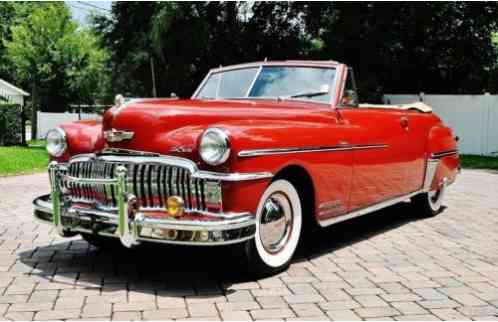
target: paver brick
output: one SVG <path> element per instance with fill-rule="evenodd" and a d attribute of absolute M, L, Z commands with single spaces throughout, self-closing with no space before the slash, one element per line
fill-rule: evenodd
<path fill-rule="evenodd" d="M 460 305 L 456 302 L 451 300 L 430 300 L 426 301 L 419 301 L 418 303 L 425 308 L 429 309 L 448 308 L 454 308 L 459 306 Z"/>
<path fill-rule="evenodd" d="M 85 297 L 61 297 L 56 300 L 55 307 L 56 310 L 81 309 L 82 308 L 85 301 Z"/>
<path fill-rule="evenodd" d="M 460 321 L 464 320 L 468 320 L 468 317 L 462 314 L 456 310 L 454 309 L 432 309 L 431 312 L 442 320 L 448 321 L 449 320 L 456 320 Z"/>
<path fill-rule="evenodd" d="M 357 308 L 362 306 L 357 302 L 353 300 L 346 300 L 344 301 L 334 301 L 322 302 L 318 303 L 318 305 L 321 309 L 326 311 L 331 310 L 337 310 L 352 309 Z"/>
<path fill-rule="evenodd" d="M 138 311 L 153 310 L 157 309 L 155 301 L 148 301 L 144 302 L 139 302 L 119 303 L 115 303 L 113 306 L 113 310 L 114 312 L 127 311 Z"/>
<path fill-rule="evenodd" d="M 232 302 L 220 303 L 216 303 L 217 308 L 218 307 L 219 311 L 245 311 L 259 309 L 260 305 L 255 301 L 248 301 L 244 302 L 240 301 L 241 302 Z"/>
<path fill-rule="evenodd" d="M 295 314 L 289 309 L 262 309 L 260 310 L 251 310 L 250 313 L 252 317 L 256 320 L 261 320 L 280 319 L 294 317 L 295 317 Z"/>
<path fill-rule="evenodd" d="M 488 304 L 474 295 L 470 294 L 454 294 L 456 295 L 452 295 L 449 297 L 465 306 L 484 306 Z"/>
<path fill-rule="evenodd" d="M 53 306 L 53 302 L 36 302 L 32 303 L 18 303 L 12 304 L 9 308 L 9 312 L 24 311 L 38 311 L 51 310 Z"/>
<path fill-rule="evenodd" d="M 353 297 L 355 298 L 353 299 L 362 305 L 362 306 L 367 307 L 388 307 L 389 305 L 388 303 L 378 296 L 374 295 L 361 295 Z"/>
<path fill-rule="evenodd" d="M 290 304 L 305 303 L 314 303 L 323 302 L 324 300 L 325 299 L 321 296 L 317 294 L 299 294 L 297 295 L 292 295 L 284 296 L 285 301 Z"/>
<path fill-rule="evenodd" d="M 313 317 L 320 316 L 324 315 L 324 314 L 317 305 L 318 304 L 310 303 L 306 303 L 304 304 L 292 304 L 291 307 L 298 317 Z"/>
<path fill-rule="evenodd" d="M 251 317 L 247 311 L 233 311 L 227 310 L 221 312 L 221 319 L 225 321 L 252 321 Z"/>
<path fill-rule="evenodd" d="M 128 311 L 126 312 L 114 312 L 112 316 L 112 320 L 117 321 L 140 321 L 141 319 L 141 313 L 138 311 Z"/>
<path fill-rule="evenodd" d="M 426 314 L 428 313 L 428 311 L 415 302 L 392 302 L 391 304 L 392 306 L 403 314 L 407 315 Z"/>
<path fill-rule="evenodd" d="M 82 317 L 86 318 L 87 317 L 100 317 L 109 316 L 111 315 L 112 305 L 107 303 L 89 303 L 84 306 L 83 310 Z"/>
<path fill-rule="evenodd" d="M 76 310 L 72 309 L 74 310 L 56 310 L 40 311 L 35 314 L 34 319 L 35 320 L 71 320 L 79 317 L 81 313 L 81 311 L 80 310 Z"/>
<path fill-rule="evenodd" d="M 215 306 L 215 304 L 207 303 L 204 303 L 200 304 L 192 304 L 188 305 L 188 309 L 191 317 L 203 317 L 214 316 L 218 316 L 218 312 Z"/>
<path fill-rule="evenodd" d="M 466 306 L 457 308 L 457 310 L 466 316 L 471 317 L 483 316 L 494 315 L 498 315 L 498 308 L 491 306 L 487 305 L 489 306 Z"/>
<path fill-rule="evenodd" d="M 186 303 L 183 297 L 158 297 L 157 300 L 157 305 L 159 309 L 180 308 L 184 308 L 186 307 Z"/>
<path fill-rule="evenodd" d="M 388 308 L 384 307 L 372 307 L 368 308 L 359 308 L 354 310 L 358 316 L 359 316 L 363 318 L 371 318 L 387 316 L 395 316 L 400 314 L 401 313 L 397 310 L 393 308 L 389 307 Z"/>
<path fill-rule="evenodd" d="M 258 303 L 260 304 L 263 309 L 286 308 L 288 307 L 288 305 L 281 296 L 263 296 L 262 297 L 258 297 L 256 298 Z"/>
<path fill-rule="evenodd" d="M 9 312 L 6 314 L 4 316 L 5 319 L 15 321 L 29 321 L 33 320 L 33 319 L 35 312 L 19 312 L 15 311 L 17 312 Z"/>
<path fill-rule="evenodd" d="M 143 319 L 145 320 L 149 320 L 154 321 L 161 320 L 182 319 L 187 317 L 188 315 L 186 308 L 172 308 L 170 309 L 148 310 L 144 311 L 143 314 Z"/>
<path fill-rule="evenodd" d="M 400 321 L 439 321 L 440 319 L 434 315 L 430 314 L 424 314 L 422 315 L 403 315 L 395 316 L 394 319 Z"/>
<path fill-rule="evenodd" d="M 334 321 L 361 321 L 361 318 L 352 310 L 333 310 L 331 311 L 327 311 L 326 314 Z"/>

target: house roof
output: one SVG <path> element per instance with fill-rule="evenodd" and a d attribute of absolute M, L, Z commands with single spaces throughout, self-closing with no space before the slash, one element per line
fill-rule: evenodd
<path fill-rule="evenodd" d="M 5 88 L 19 95 L 24 96 L 29 96 L 30 94 L 23 90 L 13 85 L 2 79 L 0 79 L 0 88 Z"/>

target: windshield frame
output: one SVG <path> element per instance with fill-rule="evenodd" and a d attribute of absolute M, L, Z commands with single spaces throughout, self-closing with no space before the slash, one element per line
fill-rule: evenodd
<path fill-rule="evenodd" d="M 204 78 L 191 97 L 194 100 L 203 100 L 203 98 L 199 98 L 198 96 L 205 85 L 212 75 L 234 70 L 247 69 L 252 69 L 257 68 L 255 75 L 250 84 L 244 96 L 238 97 L 222 97 L 210 99 L 208 100 L 290 100 L 311 103 L 315 104 L 334 105 L 337 96 L 338 74 L 339 72 L 338 63 L 332 61 L 314 62 L 287 62 L 265 62 L 241 64 L 211 69 Z M 327 102 L 315 100 L 301 98 L 281 97 L 276 97 L 272 96 L 268 97 L 260 96 L 250 97 L 249 95 L 254 86 L 255 83 L 264 67 L 290 67 L 313 68 L 335 69 L 335 74 L 330 86 L 329 94 L 331 99 Z"/>

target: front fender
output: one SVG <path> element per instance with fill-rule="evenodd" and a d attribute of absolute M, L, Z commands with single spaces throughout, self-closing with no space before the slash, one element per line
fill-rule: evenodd
<path fill-rule="evenodd" d="M 105 142 L 102 136 L 102 123 L 97 120 L 86 120 L 84 121 L 79 121 L 70 123 L 66 123 L 60 126 L 65 132 L 68 145 L 67 151 L 60 157 L 51 159 L 61 162 L 67 162 L 71 156 L 79 154 L 92 153 L 105 147 Z"/>

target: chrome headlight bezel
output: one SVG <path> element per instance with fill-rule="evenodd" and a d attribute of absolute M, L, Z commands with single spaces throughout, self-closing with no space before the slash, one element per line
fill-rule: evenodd
<path fill-rule="evenodd" d="M 210 165 L 215 166 L 220 165 L 227 161 L 230 155 L 231 150 L 229 137 L 225 130 L 216 127 L 212 127 L 205 130 L 201 137 L 199 145 L 199 154 L 202 160 L 206 163 Z"/>
<path fill-rule="evenodd" d="M 65 131 L 62 128 L 58 127 L 48 131 L 46 137 L 47 142 L 46 149 L 49 154 L 54 157 L 58 157 L 62 156 L 67 149 L 67 139 Z"/>

